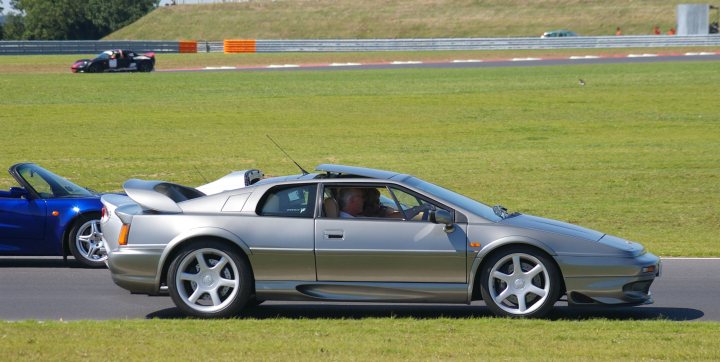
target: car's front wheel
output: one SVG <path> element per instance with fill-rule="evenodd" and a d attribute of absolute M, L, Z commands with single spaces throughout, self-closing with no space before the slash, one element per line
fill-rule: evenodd
<path fill-rule="evenodd" d="M 99 215 L 86 215 L 79 218 L 75 223 L 68 236 L 68 244 L 70 251 L 76 260 L 84 266 L 89 267 L 103 267 L 107 258 L 107 254 L 102 237 L 100 225 Z"/>
<path fill-rule="evenodd" d="M 237 315 L 247 303 L 252 289 L 252 281 L 250 269 L 245 259 L 232 247 L 224 243 L 216 241 L 203 241 L 192 243 L 182 248 L 180 252 L 173 260 L 169 269 L 167 285 L 171 296 L 176 306 L 187 315 L 205 318 L 222 318 Z"/>
<path fill-rule="evenodd" d="M 87 73 L 97 73 L 101 72 L 101 68 L 99 64 L 91 64 L 86 70 Z"/>
<path fill-rule="evenodd" d="M 482 296 L 488 308 L 495 314 L 499 316 L 520 317 L 543 317 L 551 310 L 558 299 L 561 289 L 561 276 L 554 262 L 543 253 L 528 247 L 518 246 L 505 249 L 492 255 L 482 264 L 481 279 L 481 290 Z"/>

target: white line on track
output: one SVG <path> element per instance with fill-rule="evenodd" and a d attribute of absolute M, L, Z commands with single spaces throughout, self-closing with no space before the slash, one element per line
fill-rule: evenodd
<path fill-rule="evenodd" d="M 510 60 L 515 62 L 519 61 L 538 61 L 543 60 L 540 58 L 513 58 Z"/>
<path fill-rule="evenodd" d="M 626 56 L 629 58 L 647 57 L 656 57 L 659 55 L 655 54 L 630 54 Z"/>
<path fill-rule="evenodd" d="M 454 60 L 451 62 L 456 63 L 479 63 L 484 61 L 482 60 L 468 59 L 466 60 Z"/>
<path fill-rule="evenodd" d="M 424 62 L 420 61 L 394 61 L 389 64 L 397 65 L 414 64 L 421 64 Z"/>
<path fill-rule="evenodd" d="M 332 63 L 328 65 L 334 67 L 352 66 L 360 66 L 363 64 L 359 63 Z"/>
<path fill-rule="evenodd" d="M 710 55 L 714 55 L 717 53 L 711 52 L 689 52 L 684 54 L 686 56 L 701 56 Z"/>
<path fill-rule="evenodd" d="M 268 65 L 267 68 L 296 68 L 301 66 L 294 64 L 280 64 L 282 65 L 270 64 L 272 65 Z"/>
<path fill-rule="evenodd" d="M 583 56 L 572 56 L 568 58 L 572 60 L 585 59 L 599 59 L 600 57 L 601 56 L 590 55 L 587 55 Z"/>
<path fill-rule="evenodd" d="M 231 66 L 222 66 L 218 67 L 206 67 L 203 69 L 210 70 L 228 70 L 237 69 L 237 67 Z"/>

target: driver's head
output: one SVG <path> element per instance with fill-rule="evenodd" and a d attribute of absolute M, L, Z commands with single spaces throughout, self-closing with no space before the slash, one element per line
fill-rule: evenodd
<path fill-rule="evenodd" d="M 342 188 L 340 191 L 340 197 L 339 204 L 341 210 L 349 214 L 354 216 L 358 215 L 362 213 L 365 199 L 364 198 L 364 194 L 361 189 L 357 188 Z"/>

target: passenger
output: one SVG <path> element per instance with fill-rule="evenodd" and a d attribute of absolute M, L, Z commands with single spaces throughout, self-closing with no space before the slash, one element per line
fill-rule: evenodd
<path fill-rule="evenodd" d="M 338 201 L 340 209 L 340 213 L 339 214 L 340 218 L 352 218 L 362 216 L 363 208 L 365 202 L 363 190 L 356 188 L 342 188 L 339 193 L 339 197 Z"/>
<path fill-rule="evenodd" d="M 363 208 L 362 216 L 369 217 L 388 217 L 390 213 L 396 211 L 384 205 L 380 201 L 380 191 L 375 188 L 368 188 L 364 190 L 365 196 L 365 200 Z"/>
<path fill-rule="evenodd" d="M 368 188 L 363 190 L 365 194 L 365 200 L 362 214 L 358 216 L 404 219 L 406 216 L 409 220 L 424 212 L 435 209 L 432 204 L 427 203 L 404 210 L 404 212 L 396 210 L 394 208 L 384 205 L 380 201 L 380 191 L 376 188 Z"/>

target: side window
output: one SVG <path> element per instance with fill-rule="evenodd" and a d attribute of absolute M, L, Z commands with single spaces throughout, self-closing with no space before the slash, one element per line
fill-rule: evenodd
<path fill-rule="evenodd" d="M 422 197 L 412 194 L 400 189 L 392 187 L 391 191 L 395 198 L 399 204 L 399 211 L 403 214 L 403 218 L 407 220 L 424 221 L 428 221 L 430 212 L 440 208 L 439 206 Z"/>
<path fill-rule="evenodd" d="M 394 187 L 380 186 L 373 186 L 339 185 L 325 187 L 323 194 L 322 217 L 331 218 L 380 218 L 388 220 L 415 220 L 419 221 L 428 220 L 429 216 L 429 211 L 436 210 L 438 207 L 426 199 Z"/>
<path fill-rule="evenodd" d="M 258 215 L 265 216 L 296 217 L 301 217 L 312 218 L 314 212 L 316 185 L 311 183 L 310 185 L 296 185 L 275 187 L 269 190 L 263 197 L 256 211 Z"/>

